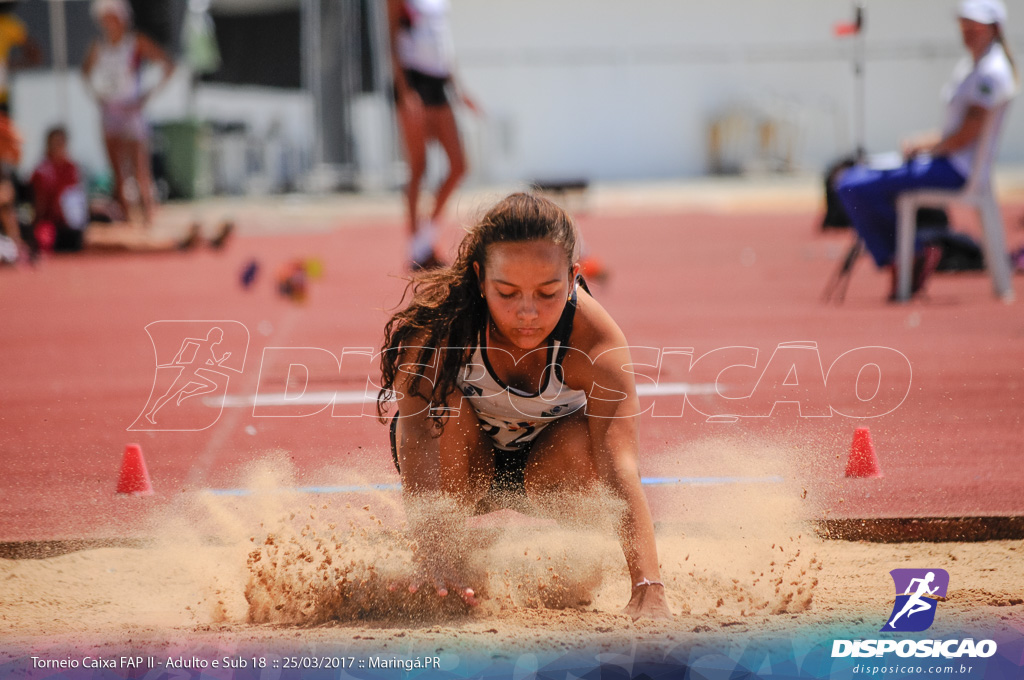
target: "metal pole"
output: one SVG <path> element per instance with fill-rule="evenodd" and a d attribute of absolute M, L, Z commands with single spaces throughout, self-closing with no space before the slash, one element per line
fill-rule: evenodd
<path fill-rule="evenodd" d="M 373 70 L 374 78 L 373 91 L 384 100 L 387 111 L 387 122 L 380 140 L 382 147 L 381 152 L 384 163 L 382 179 L 386 187 L 391 188 L 398 184 L 396 169 L 398 159 L 395 154 L 398 144 L 398 136 L 397 121 L 394 109 L 394 100 L 390 93 L 393 69 L 391 64 L 390 39 L 387 8 L 385 4 L 371 0 L 367 5 L 370 15 L 371 27 Z"/>
<path fill-rule="evenodd" d="M 69 95 L 67 47 L 67 33 L 65 7 L 65 0 L 50 0 L 49 7 L 50 38 L 53 67 L 58 76 L 57 81 L 57 91 L 58 109 L 61 122 L 66 124 L 68 120 L 69 108 Z"/>
<path fill-rule="evenodd" d="M 314 119 L 313 132 L 313 151 L 312 166 L 317 169 L 324 161 L 325 155 L 323 135 L 323 69 L 321 49 L 321 0 L 303 0 L 301 5 L 302 17 L 302 31 L 301 35 L 303 55 L 302 65 L 304 85 L 313 98 Z"/>
<path fill-rule="evenodd" d="M 341 125 L 335 131 L 335 142 L 338 146 L 333 155 L 340 162 L 344 182 L 348 184 L 354 183 L 356 172 L 356 164 L 353 139 L 353 102 L 358 94 L 358 84 L 361 74 L 361 9 L 359 0 L 342 0 L 337 7 L 338 13 L 331 17 L 337 27 L 340 43 L 332 61 L 337 70 L 340 97 L 335 102 L 339 107 Z"/>
<path fill-rule="evenodd" d="M 858 160 L 864 160 L 866 153 L 865 104 L 866 106 L 865 87 L 865 40 L 864 36 L 865 8 L 865 0 L 859 0 L 855 5 L 855 16 L 856 32 L 854 70 L 855 75 L 854 104 L 855 153 Z"/>

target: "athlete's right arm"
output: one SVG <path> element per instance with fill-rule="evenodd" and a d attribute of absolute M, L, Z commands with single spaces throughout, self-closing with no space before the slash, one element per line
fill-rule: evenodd
<path fill-rule="evenodd" d="M 99 93 L 94 89 L 92 81 L 92 71 L 94 67 L 97 56 L 98 45 L 94 42 L 90 47 L 82 66 L 82 73 L 86 88 L 95 98 L 100 99 Z"/>
<path fill-rule="evenodd" d="M 163 49 L 151 39 L 144 35 L 138 33 L 137 42 L 139 54 L 144 60 L 159 64 L 163 72 L 161 79 L 158 83 L 142 94 L 139 101 L 140 106 L 145 104 L 152 96 L 169 82 L 175 71 L 175 64 Z"/>
<path fill-rule="evenodd" d="M 411 90 L 406 82 L 401 63 L 399 59 L 397 43 L 404 9 L 402 0 L 388 0 L 389 37 L 390 55 L 392 67 L 394 86 L 399 105 L 405 104 Z"/>
<path fill-rule="evenodd" d="M 450 470 L 442 470 L 439 432 L 429 412 L 433 367 L 420 365 L 419 347 L 407 347 L 403 349 L 395 386 L 398 415 L 396 442 L 402 486 L 402 493 L 410 534 L 414 542 L 413 549 L 416 571 L 407 586 L 410 592 L 415 592 L 424 585 L 431 586 L 441 598 L 453 590 L 467 605 L 477 605 L 473 589 L 465 583 L 459 565 L 466 517 L 469 513 L 465 501 L 444 482 L 451 477 Z M 418 384 L 413 390 L 413 380 L 417 373 L 422 374 Z"/>
<path fill-rule="evenodd" d="M 414 391 L 413 384 L 415 375 L 425 367 L 418 366 L 420 348 L 407 346 L 402 349 L 395 389 L 399 421 L 396 442 L 404 496 L 440 491 L 439 453 L 439 441 L 434 423 L 429 416 L 430 394 L 432 384 L 428 375 L 422 375 Z"/>

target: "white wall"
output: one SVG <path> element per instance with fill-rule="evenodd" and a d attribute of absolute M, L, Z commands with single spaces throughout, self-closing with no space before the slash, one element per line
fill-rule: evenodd
<path fill-rule="evenodd" d="M 462 81 L 487 112 L 481 120 L 460 111 L 475 183 L 582 177 L 598 180 L 664 178 L 702 174 L 707 168 L 707 130 L 710 119 L 737 107 L 798 121 L 797 162 L 804 169 L 817 172 L 836 157 L 853 150 L 853 41 L 832 36 L 832 25 L 852 18 L 852 1 L 841 0 L 452 0 L 453 27 Z M 892 150 L 906 134 L 939 126 L 942 108 L 938 93 L 962 50 L 954 17 L 955 0 L 867 0 L 866 142 L 869 152 Z M 68 77 L 66 112 L 62 105 L 62 89 L 50 74 L 17 73 L 13 85 L 14 116 L 25 140 L 23 169 L 31 168 L 41 156 L 43 130 L 63 118 L 70 124 L 72 152 L 90 170 L 106 168 L 96 108 L 76 74 Z M 247 121 L 258 136 L 279 119 L 291 144 L 308 149 L 312 142 L 312 101 L 306 94 L 263 89 L 203 86 L 196 100 L 199 117 Z M 1010 111 L 999 158 L 1004 163 L 1024 165 L 1024 103 Z M 183 71 L 147 110 L 153 120 L 180 118 L 185 113 L 186 85 Z M 1010 0 L 1010 42 L 1024 68 L 1024 1 Z M 379 154 L 364 141 L 360 148 L 381 174 L 391 142 Z M 375 137 L 394 128 L 363 124 Z"/>
<path fill-rule="evenodd" d="M 832 37 L 833 24 L 852 19 L 852 3 L 845 0 L 642 0 L 452 0 L 453 28 L 462 81 L 491 116 L 468 129 L 498 127 L 511 139 L 509 155 L 481 171 L 491 179 L 508 179 L 583 176 L 595 179 L 655 178 L 699 174 L 707 169 L 707 122 L 730 107 L 747 106 L 784 114 L 801 122 L 797 161 L 806 169 L 816 170 L 853 148 L 853 40 Z M 955 20 L 955 0 L 871 0 L 867 3 L 866 142 L 869 152 L 894 149 L 904 135 L 940 125 L 942 107 L 939 91 L 956 61 L 963 53 Z M 1012 110 L 1009 118 L 1000 157 L 1002 162 L 1024 163 L 1024 111 Z M 1024 59 L 1024 3 L 1011 1 L 1010 42 Z"/>

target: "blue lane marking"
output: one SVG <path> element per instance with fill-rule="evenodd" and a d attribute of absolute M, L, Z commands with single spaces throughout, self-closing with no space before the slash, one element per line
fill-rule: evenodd
<path fill-rule="evenodd" d="M 673 485 L 696 486 L 705 486 L 731 484 L 762 483 L 782 483 L 785 479 L 780 476 L 764 476 L 762 477 L 692 477 L 676 478 L 656 477 L 642 478 L 642 484 L 647 485 Z"/>
<path fill-rule="evenodd" d="M 402 489 L 400 483 L 378 484 L 355 486 L 312 486 L 274 490 L 275 493 L 283 493 L 330 494 L 363 493 L 378 491 L 393 491 Z M 206 492 L 218 496 L 246 496 L 256 493 L 252 490 L 235 488 L 236 489 L 207 489 Z"/>
<path fill-rule="evenodd" d="M 709 486 L 731 484 L 766 483 L 782 483 L 785 479 L 780 476 L 766 476 L 762 477 L 685 477 L 681 478 L 659 477 L 646 477 L 641 479 L 642 484 L 650 486 L 670 485 L 691 486 Z M 401 489 L 401 483 L 357 485 L 343 486 L 310 486 L 287 489 L 275 490 L 276 493 L 329 494 L 366 493 L 381 491 L 397 491 Z M 235 489 L 206 489 L 207 493 L 218 496 L 248 496 L 256 492 L 249 489 L 233 488 Z"/>

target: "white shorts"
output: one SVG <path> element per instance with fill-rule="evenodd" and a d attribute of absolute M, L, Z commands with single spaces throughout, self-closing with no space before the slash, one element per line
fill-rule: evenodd
<path fill-rule="evenodd" d="M 149 129 L 140 109 L 136 104 L 108 104 L 102 105 L 102 128 L 105 136 L 128 141 L 145 141 L 149 135 Z"/>

